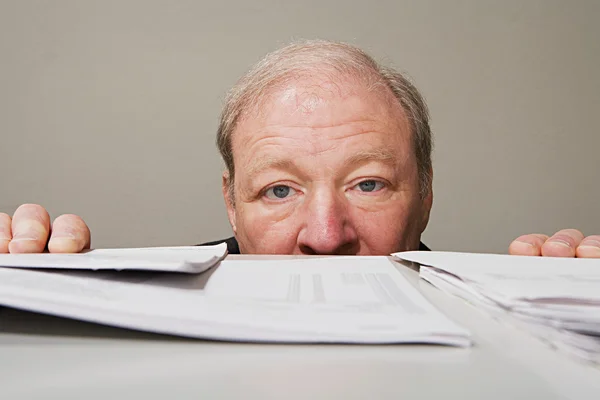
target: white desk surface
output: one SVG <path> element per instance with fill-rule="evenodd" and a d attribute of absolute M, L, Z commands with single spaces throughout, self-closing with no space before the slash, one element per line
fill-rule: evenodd
<path fill-rule="evenodd" d="M 437 306 L 452 319 L 471 330 L 475 343 L 474 347 L 465 349 L 437 346 L 395 345 L 278 345 L 222 343 L 182 339 L 135 332 L 4 308 L 0 309 L 0 399 L 106 399 L 110 398 L 179 399 L 189 398 L 200 399 L 319 399 L 503 399 L 600 399 L 600 368 L 590 366 L 550 349 L 538 340 L 517 329 L 497 322 L 458 299 L 445 295 L 419 279 L 415 271 L 399 265 L 399 269 Z"/>

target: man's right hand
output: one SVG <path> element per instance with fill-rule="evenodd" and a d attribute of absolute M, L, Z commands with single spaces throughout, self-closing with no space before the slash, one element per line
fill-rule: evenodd
<path fill-rule="evenodd" d="M 49 213 L 43 207 L 33 204 L 24 204 L 17 209 L 12 218 L 8 214 L 0 213 L 0 253 L 39 253 L 47 250 L 52 253 L 76 253 L 90 248 L 90 230 L 83 220 L 78 216 L 70 214 L 61 215 L 51 224 Z"/>

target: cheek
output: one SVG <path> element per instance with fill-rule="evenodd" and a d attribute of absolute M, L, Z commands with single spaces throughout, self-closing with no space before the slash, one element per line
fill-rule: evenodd
<path fill-rule="evenodd" d="M 293 218 L 282 219 L 253 205 L 244 205 L 237 210 L 237 238 L 241 249 L 244 253 L 267 254 L 289 254 L 293 253 L 295 248 L 299 225 L 295 223 Z"/>
<path fill-rule="evenodd" d="M 366 212 L 360 210 L 353 215 L 353 222 L 358 236 L 361 243 L 361 253 L 365 254 L 380 255 L 388 255 L 394 252 L 413 248 L 418 242 L 420 235 L 417 216 L 419 208 L 417 204 L 408 204 L 404 203 L 388 207 L 384 210 L 373 212 Z"/>

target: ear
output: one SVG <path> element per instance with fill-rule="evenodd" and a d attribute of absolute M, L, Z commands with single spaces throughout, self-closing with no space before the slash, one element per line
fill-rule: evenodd
<path fill-rule="evenodd" d="M 236 223 L 235 202 L 233 198 L 234 195 L 231 181 L 229 171 L 224 171 L 222 178 L 222 192 L 224 199 L 230 224 L 232 227 L 234 234 L 236 234 Z"/>
<path fill-rule="evenodd" d="M 421 233 L 425 230 L 428 224 L 432 207 L 433 199 L 433 191 L 432 187 L 433 177 L 433 171 L 431 168 L 429 172 L 430 176 L 428 191 L 427 195 L 424 197 L 422 205 Z"/>

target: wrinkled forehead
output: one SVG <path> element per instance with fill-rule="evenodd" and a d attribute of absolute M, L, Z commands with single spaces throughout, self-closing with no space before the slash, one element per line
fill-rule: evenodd
<path fill-rule="evenodd" d="M 328 75 L 299 76 L 278 85 L 262 97 L 259 106 L 249 113 L 238 123 L 232 139 L 232 154 L 237 166 L 235 174 L 252 175 L 275 166 L 302 166 L 317 176 L 325 170 L 334 175 L 345 168 L 351 160 L 379 160 L 400 169 L 410 169 L 415 160 L 410 129 L 404 110 L 389 88 L 376 85 L 367 80 L 351 77 L 331 79 Z"/>

